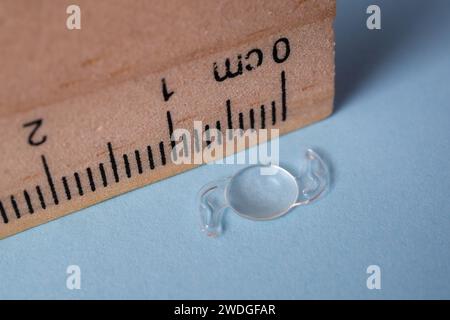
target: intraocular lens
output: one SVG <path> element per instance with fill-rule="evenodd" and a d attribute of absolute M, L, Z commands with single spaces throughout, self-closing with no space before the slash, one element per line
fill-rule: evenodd
<path fill-rule="evenodd" d="M 270 169 L 273 169 L 270 175 L 261 175 L 262 165 L 247 167 L 232 178 L 227 188 L 227 199 L 230 206 L 233 209 L 240 215 L 250 219 L 263 220 L 275 218 L 288 211 L 290 207 L 294 204 L 298 196 L 298 187 L 294 177 L 284 169 L 274 166 Z"/>
<path fill-rule="evenodd" d="M 250 166 L 239 171 L 230 178 L 214 181 L 207 184 L 199 191 L 197 198 L 203 231 L 210 236 L 218 236 L 222 231 L 222 215 L 229 209 L 246 218 L 256 220 L 268 220 L 276 218 L 286 213 L 293 207 L 312 203 L 321 197 L 327 189 L 329 184 L 329 171 L 327 165 L 319 155 L 311 149 L 307 149 L 303 154 L 304 163 L 300 175 L 295 177 L 284 169 L 274 165 L 267 166 L 263 165 Z"/>

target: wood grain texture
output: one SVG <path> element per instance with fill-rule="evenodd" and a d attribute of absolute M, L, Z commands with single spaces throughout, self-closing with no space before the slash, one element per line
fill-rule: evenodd
<path fill-rule="evenodd" d="M 0 234 L 2 238 L 136 188 L 192 168 L 194 165 L 174 165 L 170 158 L 169 115 L 173 128 L 186 128 L 192 132 L 193 120 L 202 121 L 206 126 L 227 128 L 230 120 L 226 108 L 230 108 L 233 127 L 239 127 L 241 117 L 245 130 L 251 126 L 281 129 L 279 133 L 285 133 L 324 118 L 332 113 L 334 90 L 334 37 L 332 25 L 335 14 L 335 0 L 273 1 L 183 1 L 179 0 L 126 2 L 116 0 L 78 1 L 82 14 L 82 29 L 69 31 L 65 25 L 67 1 L 13 1 L 7 0 L 0 3 L 0 34 L 2 70 L 0 77 L 0 127 L 2 131 L 0 143 Z M 214 75 L 214 62 L 219 66 L 219 74 L 224 75 L 224 62 L 228 58 L 234 66 L 240 58 L 244 66 L 242 74 L 218 82 Z M 32 140 L 39 142 L 45 136 L 45 142 L 34 147 L 27 142 L 38 118 L 42 120 Z M 285 54 L 285 40 L 289 43 L 290 53 L 283 62 L 274 60 L 274 46 L 278 45 L 280 58 Z M 263 57 L 261 65 L 257 66 L 256 54 L 246 55 L 254 49 L 261 50 Z M 173 93 L 167 100 L 162 91 L 162 79 Z M 276 122 L 272 117 L 272 105 L 275 105 Z M 283 103 L 287 108 L 283 116 Z M 111 150 L 115 159 L 111 163 Z"/>

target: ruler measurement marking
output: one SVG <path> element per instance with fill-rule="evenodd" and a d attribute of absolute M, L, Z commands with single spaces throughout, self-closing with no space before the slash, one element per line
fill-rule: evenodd
<path fill-rule="evenodd" d="M 141 159 L 139 150 L 135 150 L 135 157 L 138 170 L 138 173 L 141 174 L 143 173 L 143 169 Z"/>
<path fill-rule="evenodd" d="M 38 184 L 35 188 L 36 190 L 36 192 L 40 201 L 41 207 L 41 208 L 45 210 L 46 208 L 46 204 L 44 196 L 41 190 L 41 188 Z"/>
<path fill-rule="evenodd" d="M 253 129 L 254 129 L 255 123 L 254 113 L 254 109 L 252 107 L 249 112 L 250 124 L 250 128 Z"/>
<path fill-rule="evenodd" d="M 284 69 L 281 73 L 281 94 L 282 112 L 282 121 L 286 121 L 287 113 L 286 93 L 286 77 Z"/>
<path fill-rule="evenodd" d="M 119 178 L 117 164 L 112 147 L 111 141 L 107 143 L 109 153 L 110 161 L 114 176 L 116 184 L 117 183 L 119 182 Z"/>
<path fill-rule="evenodd" d="M 159 148 L 160 152 L 161 162 L 163 166 L 166 165 L 166 157 L 164 147 L 164 143 L 162 140 L 159 144 Z"/>
<path fill-rule="evenodd" d="M 52 174 L 45 155 L 41 155 L 43 166 L 53 201 L 57 206 L 60 202 Z M 281 87 L 281 121 L 287 120 L 287 109 L 286 74 L 282 70 L 280 79 Z M 119 167 L 113 149 L 111 142 L 107 142 L 107 146 L 111 168 L 116 183 L 120 182 Z M 231 99 L 226 99 L 226 119 L 228 128 L 233 130 L 233 113 L 231 109 Z M 98 168 L 102 181 L 103 187 L 108 187 L 108 182 L 107 174 L 104 163 L 99 163 Z M 91 191 L 95 192 L 97 188 L 94 175 L 92 170 L 89 166 L 86 171 Z M 137 171 L 140 175 L 144 171 L 140 152 L 137 148 L 134 152 L 134 156 L 136 163 Z M 27 190 L 23 190 L 23 194 L 29 213 L 32 214 L 36 211 L 32 203 L 32 199 Z M 132 179 L 132 170 L 129 159 L 129 154 L 123 154 L 125 172 L 127 177 Z M 163 166 L 167 164 L 166 152 L 164 142 L 160 140 L 159 145 L 160 161 Z M 72 195 L 67 177 L 63 176 L 61 179 L 64 188 L 66 199 L 71 201 Z M 85 194 L 79 172 L 73 172 L 79 195 L 82 196 Z M 12 207 L 18 219 L 22 216 L 18 201 L 12 194 L 10 197 Z M 260 126 L 262 129 L 266 128 L 266 110 L 264 104 L 260 106 Z M 36 192 L 42 209 L 46 209 L 45 199 L 40 186 L 36 185 Z M 151 170 L 155 169 L 155 164 L 152 149 L 148 144 L 147 151 L 149 166 Z M 169 133 L 172 138 L 174 128 L 171 111 L 166 112 Z M 276 125 L 277 119 L 276 102 L 272 100 L 271 105 L 272 125 Z M 249 122 L 251 130 L 255 128 L 255 112 L 254 108 L 249 108 Z M 211 141 L 210 124 L 204 126 L 206 138 L 206 145 L 208 146 L 213 142 Z M 0 201 L 0 213 L 4 223 L 9 223 L 9 218 L 3 205 Z M 240 130 L 244 130 L 245 126 L 244 112 L 237 113 Z M 194 127 L 194 139 L 196 151 L 200 151 L 200 141 L 198 131 Z M 216 120 L 215 125 L 216 129 L 221 131 L 221 120 Z M 187 151 L 187 144 L 186 137 L 181 137 Z M 170 139 L 171 148 L 174 149 L 176 142 Z M 217 138 L 219 144 L 221 144 L 221 137 L 220 134 Z"/>
<path fill-rule="evenodd" d="M 64 175 L 62 178 L 62 181 L 65 192 L 67 201 L 68 200 L 71 200 L 71 193 L 68 183 L 67 179 Z"/>
<path fill-rule="evenodd" d="M 14 196 L 12 195 L 11 194 L 10 198 L 13 209 L 18 220 L 19 218 L 20 220 L 21 216 L 20 211 Z"/>
<path fill-rule="evenodd" d="M 241 130 L 245 130 L 244 129 L 243 113 L 242 112 L 239 112 L 239 127 Z"/>
<path fill-rule="evenodd" d="M 44 155 L 41 156 L 41 157 L 46 175 L 47 176 L 47 180 L 51 191 L 55 206 L 56 204 L 57 206 L 59 202 L 58 197 L 54 183 L 49 169 L 48 164 Z"/>
<path fill-rule="evenodd" d="M 265 106 L 263 105 L 260 106 L 261 123 L 261 129 L 265 129 Z"/>
<path fill-rule="evenodd" d="M 210 131 L 208 130 L 210 130 L 210 126 L 208 124 L 206 125 L 205 126 L 205 132 L 206 140 L 206 144 L 208 147 L 211 143 Z"/>
<path fill-rule="evenodd" d="M 221 124 L 220 120 L 217 120 L 216 123 L 216 128 L 218 131 L 220 133 L 221 131 Z M 222 144 L 222 135 L 218 134 L 217 138 L 218 144 Z"/>
<path fill-rule="evenodd" d="M 92 192 L 95 192 L 96 191 L 96 187 L 94 179 L 91 168 L 89 166 L 86 170 L 87 173 L 90 186 Z"/>
<path fill-rule="evenodd" d="M 229 98 L 226 102 L 227 110 L 227 119 L 228 129 L 232 129 L 233 127 L 232 117 L 231 106 L 231 102 Z"/>
<path fill-rule="evenodd" d="M 170 111 L 167 111 L 166 116 L 167 114 L 167 119 L 169 131 L 169 137 L 171 141 L 170 140 L 171 146 L 171 148 L 174 149 L 175 147 L 175 142 L 176 141 L 172 140 L 173 130 L 173 124 Z"/>
<path fill-rule="evenodd" d="M 272 125 L 275 125 L 276 123 L 276 105 L 275 101 L 272 101 L 271 105 L 272 113 Z"/>
<path fill-rule="evenodd" d="M 24 196 L 28 209 L 29 213 L 32 214 L 34 213 L 34 209 L 32 205 L 31 199 L 29 193 L 28 194 L 27 190 L 24 190 L 23 192 Z"/>
<path fill-rule="evenodd" d="M 103 187 L 107 187 L 108 183 L 107 182 L 107 178 L 105 170 L 104 165 L 103 163 L 99 163 L 99 170 L 101 175 L 103 186 Z"/>
<path fill-rule="evenodd" d="M 148 156 L 149 164 L 150 169 L 153 170 L 155 167 L 153 157 L 152 149 L 150 145 L 148 145 L 147 148 L 147 152 Z"/>
<path fill-rule="evenodd" d="M 0 213 L 2 217 L 4 224 L 6 224 L 10 221 L 9 220 L 4 207 L 2 202 L 0 200 Z"/>
<path fill-rule="evenodd" d="M 231 100 L 229 99 L 226 100 L 227 114 L 227 121 L 229 132 L 228 138 L 231 139 L 233 138 L 233 132 L 232 134 L 233 124 L 232 117 L 231 104 Z"/>
<path fill-rule="evenodd" d="M 80 177 L 78 172 L 76 172 L 75 171 L 74 176 L 76 183 L 79 195 L 82 196 L 84 195 L 83 187 L 82 186 Z"/>
<path fill-rule="evenodd" d="M 123 157 L 125 169 L 126 174 L 128 178 L 131 178 L 132 174 L 131 175 L 131 170 L 127 154 L 123 154 Z"/>

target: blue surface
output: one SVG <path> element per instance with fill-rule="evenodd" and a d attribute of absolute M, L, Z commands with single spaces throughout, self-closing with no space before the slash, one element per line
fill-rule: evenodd
<path fill-rule="evenodd" d="M 198 216 L 193 203 L 196 192 L 205 182 L 231 174 L 237 169 L 232 166 L 205 166 L 113 199 L 0 242 L 0 298 L 236 298 L 268 298 L 450 298 L 450 1 L 338 1 L 338 15 L 336 23 L 337 61 L 337 81 L 336 112 L 328 119 L 283 137 L 280 141 L 281 163 L 294 168 L 299 154 L 288 146 L 303 144 L 315 146 L 326 155 L 333 168 L 333 187 L 327 196 L 314 205 L 298 208 L 280 220 L 258 223 L 245 220 L 235 215 L 226 216 L 227 230 L 223 237 L 213 240 L 207 238 L 198 230 Z M 382 11 L 382 31 L 368 31 L 365 26 L 365 8 L 372 3 L 380 4 Z M 70 291 L 66 287 L 66 267 L 71 264 L 79 265 L 82 272 L 82 289 Z M 382 290 L 368 290 L 366 268 L 372 264 L 380 265 L 382 274 Z"/>

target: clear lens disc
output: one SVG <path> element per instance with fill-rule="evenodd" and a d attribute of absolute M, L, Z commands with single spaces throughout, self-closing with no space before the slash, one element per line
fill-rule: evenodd
<path fill-rule="evenodd" d="M 261 169 L 266 167 L 259 165 L 244 168 L 240 171 L 232 178 L 227 187 L 226 196 L 230 207 L 243 217 L 255 220 L 266 220 L 276 218 L 287 212 L 293 205 L 296 202 L 299 192 L 296 180 L 288 171 L 276 166 L 271 166 L 270 174 L 261 175 Z"/>

